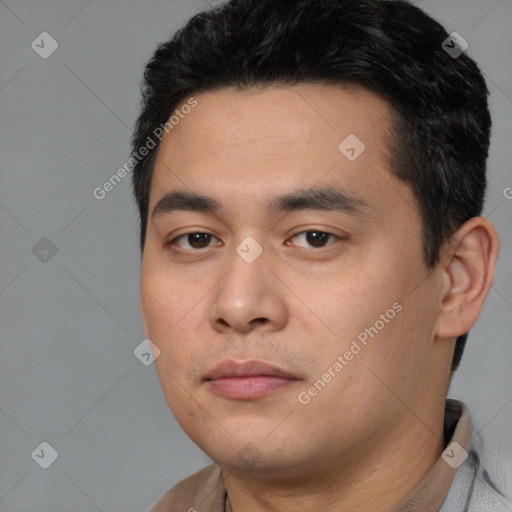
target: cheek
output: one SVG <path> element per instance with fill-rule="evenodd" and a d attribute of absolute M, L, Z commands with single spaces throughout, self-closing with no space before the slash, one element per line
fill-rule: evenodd
<path fill-rule="evenodd" d="M 148 256 L 143 262 L 141 271 L 140 294 L 141 309 L 147 336 L 153 336 L 157 341 L 167 337 L 174 331 L 174 326 L 178 327 L 181 320 L 185 319 L 188 311 L 194 308 L 194 296 L 192 288 L 174 275 L 170 273 L 166 265 L 159 262 L 157 258 Z"/>
<path fill-rule="evenodd" d="M 321 367 L 336 360 L 336 356 L 344 353 L 352 347 L 355 352 L 358 344 L 361 348 L 350 367 L 359 368 L 366 366 L 374 369 L 393 382 L 399 378 L 404 368 L 418 367 L 419 374 L 408 374 L 413 378 L 420 378 L 428 360 L 431 348 L 431 333 L 435 320 L 435 306 L 429 297 L 433 297 L 432 284 L 419 264 L 408 261 L 388 247 L 387 253 L 390 257 L 386 259 L 381 256 L 387 252 L 368 253 L 350 267 L 317 280 L 308 275 L 296 281 L 299 296 L 308 297 L 304 302 L 315 315 L 302 316 L 302 332 L 312 332 L 312 321 L 319 326 L 317 342 L 322 344 L 323 351 L 315 350 L 319 346 L 306 348 L 315 351 L 315 358 Z M 358 382 L 364 376 L 353 374 Z"/>
<path fill-rule="evenodd" d="M 396 280 L 390 280 L 385 270 L 362 259 L 349 267 L 341 268 L 321 276 L 308 274 L 293 276 L 294 290 L 301 299 L 300 307 L 301 313 L 297 309 L 296 316 L 304 323 L 314 322 L 327 343 L 335 343 L 338 349 L 350 341 L 366 328 L 373 326 L 380 319 L 380 315 L 391 309 L 388 316 L 394 318 L 396 311 L 392 309 L 395 302 L 399 301 L 403 295 L 401 288 L 401 283 Z M 314 325 L 310 325 L 309 332 Z"/>
<path fill-rule="evenodd" d="M 191 332 L 187 332 L 187 326 L 194 325 L 195 321 L 188 318 L 191 314 L 187 295 L 173 285 L 173 280 L 163 276 L 156 266 L 151 266 L 148 262 L 144 262 L 141 273 L 140 296 L 141 310 L 146 336 L 160 349 L 160 355 L 154 361 L 155 368 L 165 398 L 171 410 L 181 417 L 184 411 L 188 410 L 186 396 L 183 391 L 183 387 L 186 383 L 186 372 L 194 360 L 191 348 L 193 344 L 182 341 L 193 337 Z"/>
<path fill-rule="evenodd" d="M 206 287 L 181 279 L 175 274 L 169 275 L 169 270 L 164 266 L 152 265 L 150 260 L 143 264 L 141 272 L 140 299 L 142 316 L 146 335 L 160 350 L 160 355 L 155 362 L 157 371 L 161 372 L 164 368 L 173 373 L 182 377 L 190 366 L 196 361 L 200 342 L 205 337 L 197 330 L 207 322 L 205 304 L 209 296 L 204 296 Z"/>
<path fill-rule="evenodd" d="M 158 278 L 158 273 L 152 268 L 148 268 L 149 264 L 144 264 L 141 274 L 140 294 L 141 312 L 147 336 L 159 346 L 163 334 L 169 329 L 172 324 L 172 313 L 175 309 L 173 301 L 173 295 L 169 291 L 163 280 Z"/>

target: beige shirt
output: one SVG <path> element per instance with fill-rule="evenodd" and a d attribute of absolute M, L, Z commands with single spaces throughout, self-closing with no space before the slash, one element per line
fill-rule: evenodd
<path fill-rule="evenodd" d="M 472 422 L 468 408 L 461 402 L 449 398 L 446 403 L 444 436 L 445 442 L 445 449 L 442 455 L 434 464 L 419 483 L 392 512 L 427 512 L 480 511 L 478 507 L 471 508 L 470 504 L 479 465 L 478 456 L 471 444 L 472 430 Z M 147 512 L 231 512 L 231 510 L 220 466 L 213 464 L 180 482 L 164 494 Z M 445 500 L 458 472 L 457 489 L 453 489 L 450 495 L 450 500 Z M 483 502 L 490 503 L 485 489 L 479 492 L 483 497 Z M 461 465 L 461 454 L 469 455 Z M 466 452 L 461 451 L 459 447 L 452 443 L 458 443 Z M 489 508 L 486 512 L 493 510 L 501 510 L 501 508 Z M 488 488 L 493 492 L 492 487 Z"/>

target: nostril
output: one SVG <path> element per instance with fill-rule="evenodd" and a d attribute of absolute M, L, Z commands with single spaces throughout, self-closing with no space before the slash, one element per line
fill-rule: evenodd
<path fill-rule="evenodd" d="M 260 323 L 264 324 L 268 322 L 268 319 L 263 317 L 259 317 L 261 318 L 257 318 L 251 321 L 250 323 Z"/>

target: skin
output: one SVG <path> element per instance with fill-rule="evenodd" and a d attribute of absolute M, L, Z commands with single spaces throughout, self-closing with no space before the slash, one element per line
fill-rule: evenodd
<path fill-rule="evenodd" d="M 199 104 L 161 141 L 151 186 L 148 226 L 141 275 L 141 309 L 145 332 L 161 352 L 155 363 L 165 399 L 181 427 L 208 456 L 221 466 L 233 510 L 258 511 L 334 510 L 370 510 L 391 511 L 423 477 L 443 451 L 442 425 L 455 337 L 469 330 L 479 314 L 493 278 L 498 248 L 497 234 L 488 219 L 472 218 L 443 247 L 439 264 L 432 270 L 424 265 L 418 205 L 409 187 L 395 178 L 389 169 L 386 139 L 390 109 L 384 101 L 363 89 L 315 84 L 239 92 L 231 88 L 194 95 Z M 268 361 L 294 374 L 298 380 L 271 395 L 256 400 L 235 400 L 216 395 L 203 379 L 214 366 L 225 359 Z M 302 210 L 270 215 L 264 207 L 270 197 L 317 186 L 333 186 L 361 199 L 369 206 L 361 215 L 339 211 Z M 350 347 L 357 335 L 374 324 L 397 302 L 403 307 L 307 404 L 299 403 L 298 395 L 312 387 Z M 212 196 L 224 206 L 217 214 L 184 210 L 150 217 L 155 205 L 166 193 L 179 190 Z M 337 147 L 350 134 L 355 134 L 367 147 L 355 161 L 349 161 Z M 254 262 L 248 264 L 235 250 L 248 237 L 253 237 L 264 250 Z M 334 234 L 321 246 L 310 245 L 306 234 L 309 230 Z M 166 246 L 178 236 L 194 231 L 213 235 L 199 246 L 185 236 Z"/>

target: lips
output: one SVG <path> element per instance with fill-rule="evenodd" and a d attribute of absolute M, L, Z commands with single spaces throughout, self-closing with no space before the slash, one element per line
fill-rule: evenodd
<path fill-rule="evenodd" d="M 207 375 L 205 382 L 213 392 L 228 398 L 243 400 L 261 398 L 267 396 L 296 382 L 301 379 L 291 373 L 275 365 L 262 361 L 251 360 L 251 361 L 238 362 L 233 360 L 227 360 L 222 362 L 215 367 Z"/>
<path fill-rule="evenodd" d="M 210 380 L 222 378 L 243 377 L 266 376 L 272 376 L 291 379 L 296 379 L 297 377 L 272 364 L 261 361 L 252 360 L 243 362 L 239 362 L 232 360 L 226 360 L 215 366 L 213 370 L 207 375 L 206 380 Z"/>

